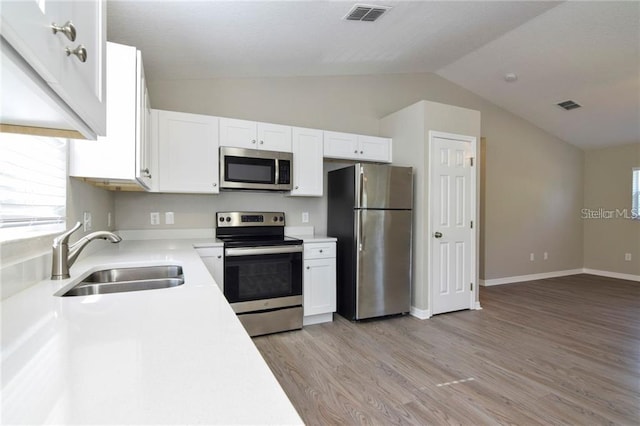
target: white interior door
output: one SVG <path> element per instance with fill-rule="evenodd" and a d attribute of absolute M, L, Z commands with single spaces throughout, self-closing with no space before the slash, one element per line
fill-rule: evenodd
<path fill-rule="evenodd" d="M 476 140 L 472 138 L 452 135 L 447 137 L 431 134 L 430 177 L 430 257 L 432 314 L 448 312 L 472 308 L 472 281 L 475 274 L 475 241 L 473 225 L 475 210 L 475 173 L 473 168 Z"/>

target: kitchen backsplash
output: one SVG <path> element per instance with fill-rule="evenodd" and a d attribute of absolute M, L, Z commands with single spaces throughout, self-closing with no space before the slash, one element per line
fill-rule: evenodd
<path fill-rule="evenodd" d="M 326 199 L 316 197 L 291 197 L 280 193 L 248 192 L 242 192 L 225 192 L 218 195 L 132 193 L 124 192 L 116 194 L 116 213 L 118 230 L 184 229 L 201 228 L 213 229 L 215 225 L 215 212 L 220 211 L 285 211 L 287 226 L 314 226 L 317 233 L 326 233 Z M 160 225 L 150 225 L 150 215 L 153 211 L 160 213 Z M 173 212 L 174 218 L 174 224 L 165 224 L 165 212 Z M 309 216 L 309 223 L 302 223 L 302 212 L 307 212 Z"/>

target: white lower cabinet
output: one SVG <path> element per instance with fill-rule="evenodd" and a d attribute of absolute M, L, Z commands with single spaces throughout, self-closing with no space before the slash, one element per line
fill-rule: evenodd
<path fill-rule="evenodd" d="M 208 247 L 196 248 L 196 251 L 201 258 L 210 273 L 216 282 L 222 292 L 224 289 L 224 248 L 222 247 Z"/>
<path fill-rule="evenodd" d="M 303 325 L 310 325 L 325 322 L 329 322 L 333 320 L 333 314 L 336 310 L 336 246 L 335 242 L 310 243 L 304 242 L 304 252 L 303 297 L 303 304 L 304 312 Z"/>

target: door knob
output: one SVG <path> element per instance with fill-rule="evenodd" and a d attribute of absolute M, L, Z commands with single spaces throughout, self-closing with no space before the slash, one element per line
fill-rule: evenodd
<path fill-rule="evenodd" d="M 434 235 L 435 238 L 440 238 L 444 235 L 440 232 L 435 232 Z"/>

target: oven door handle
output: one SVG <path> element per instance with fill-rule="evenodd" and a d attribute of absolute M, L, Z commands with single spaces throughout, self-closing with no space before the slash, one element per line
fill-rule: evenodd
<path fill-rule="evenodd" d="M 229 248 L 225 249 L 225 256 L 231 257 L 232 256 L 248 256 L 253 255 L 276 254 L 290 253 L 303 252 L 303 245 L 292 245 L 290 246 L 283 246 L 261 247 Z"/>

